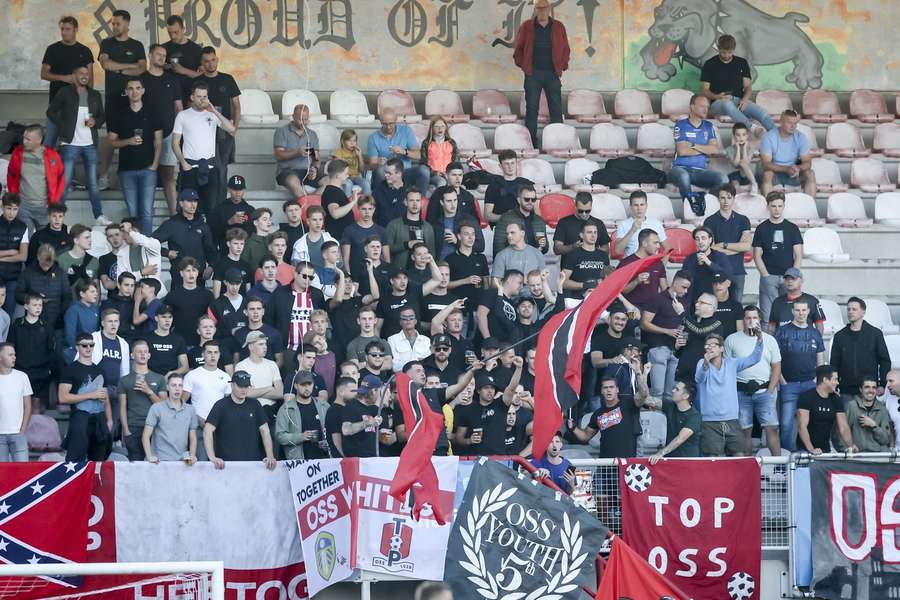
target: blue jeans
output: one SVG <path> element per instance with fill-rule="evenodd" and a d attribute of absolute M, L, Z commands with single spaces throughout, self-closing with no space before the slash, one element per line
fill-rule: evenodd
<path fill-rule="evenodd" d="M 43 144 L 54 149 L 58 140 L 59 130 L 58 125 L 51 120 L 49 118 L 46 123 Z"/>
<path fill-rule="evenodd" d="M 103 214 L 97 182 L 97 148 L 93 146 L 75 146 L 68 144 L 63 144 L 60 151 L 64 166 L 66 185 L 61 201 L 65 203 L 73 177 L 76 160 L 81 156 L 86 175 L 86 183 L 89 194 L 93 216 L 96 218 Z"/>
<path fill-rule="evenodd" d="M 135 217 L 141 217 L 142 231 L 151 232 L 152 228 L 153 207 L 157 174 L 156 170 L 142 169 L 141 170 L 119 171 L 119 176 L 126 205 L 130 216 Z"/>
<path fill-rule="evenodd" d="M 774 122 L 766 110 L 760 107 L 752 102 L 748 101 L 743 111 L 739 110 L 738 106 L 740 102 L 740 98 L 732 96 L 730 100 L 716 100 L 710 105 L 709 112 L 710 115 L 727 115 L 736 123 L 742 123 L 749 128 L 752 126 L 751 120 L 757 121 L 768 131 L 772 129 L 776 126 Z"/>
<path fill-rule="evenodd" d="M 675 355 L 674 350 L 667 346 L 658 346 L 650 349 L 648 355 L 649 362 L 651 363 L 650 382 L 650 395 L 655 398 L 661 398 L 667 400 L 671 400 L 671 394 L 675 384 L 675 376 L 678 363 L 678 359 Z"/>
<path fill-rule="evenodd" d="M 775 299 L 786 292 L 784 285 L 783 277 L 779 275 L 770 275 L 760 277 L 759 284 L 759 306 L 761 315 L 762 323 L 768 323 L 770 315 L 771 308 Z"/>
<path fill-rule="evenodd" d="M 790 382 L 781 385 L 779 391 L 779 398 L 781 403 L 780 412 L 780 437 L 782 449 L 783 448 L 793 452 L 797 450 L 796 441 L 797 437 L 796 414 L 798 399 L 799 395 L 815 387 L 815 380 Z"/>
<path fill-rule="evenodd" d="M 403 173 L 403 180 L 405 187 L 414 186 L 422 193 L 423 197 L 427 196 L 431 174 L 429 167 L 427 165 L 415 164 L 409 168 L 406 168 Z M 372 171 L 372 177 L 371 188 L 376 187 L 380 182 L 384 180 L 384 173 L 383 175 L 384 166 L 383 165 Z"/>
<path fill-rule="evenodd" d="M 22 433 L 16 433 L 12 434 L 0 434 L 0 462 L 28 462 L 28 448 L 26 435 Z"/>
<path fill-rule="evenodd" d="M 563 111 L 562 105 L 561 84 L 559 76 L 552 70 L 534 70 L 532 75 L 525 75 L 524 88 L 526 107 L 525 125 L 531 135 L 533 146 L 539 148 L 537 132 L 541 94 L 542 90 L 546 96 L 550 120 L 553 123 L 563 123 L 562 115 Z"/>
<path fill-rule="evenodd" d="M 728 182 L 728 178 L 726 174 L 714 170 L 674 166 L 670 170 L 669 177 L 669 181 L 678 187 L 682 200 L 690 197 L 692 185 L 706 189 L 713 189 L 723 185 Z"/>
<path fill-rule="evenodd" d="M 342 189 L 345 195 L 349 198 L 352 192 L 352 187 L 355 185 L 359 186 L 362 190 L 362 195 L 371 195 L 371 187 L 368 181 L 364 176 L 349 177 L 343 184 Z"/>

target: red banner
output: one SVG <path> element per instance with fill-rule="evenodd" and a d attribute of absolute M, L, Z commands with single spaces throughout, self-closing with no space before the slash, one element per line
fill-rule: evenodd
<path fill-rule="evenodd" d="M 731 598 L 740 600 L 760 598 L 761 524 L 760 470 L 755 458 L 701 461 L 693 460 L 666 460 L 651 466 L 646 459 L 629 459 L 620 465 L 620 485 L 622 505 L 623 536 L 628 545 L 665 577 L 694 598 Z"/>

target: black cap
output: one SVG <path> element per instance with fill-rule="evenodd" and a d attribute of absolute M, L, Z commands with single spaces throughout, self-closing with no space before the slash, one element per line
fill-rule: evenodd
<path fill-rule="evenodd" d="M 491 386 L 495 388 L 497 387 L 495 381 L 493 377 L 487 374 L 479 374 L 476 378 L 476 390 L 480 390 L 482 388 L 486 386 Z"/>
<path fill-rule="evenodd" d="M 239 284 L 243 282 L 243 278 L 242 274 L 240 270 L 235 268 L 229 268 L 225 273 L 223 278 L 225 282 L 233 284 Z"/>
<path fill-rule="evenodd" d="M 199 202 L 199 196 L 198 192 L 194 189 L 190 188 L 185 188 L 180 192 L 179 197 L 179 201 L 190 201 Z"/>
<path fill-rule="evenodd" d="M 440 334 L 432 337 L 432 346 L 437 348 L 443 346 L 450 348 L 452 348 L 452 340 L 450 336 L 445 334 Z"/>
<path fill-rule="evenodd" d="M 534 306 L 536 306 L 535 300 L 530 296 L 522 296 L 516 301 L 515 306 L 517 307 L 522 304 L 528 302 L 526 303 L 530 303 Z"/>
<path fill-rule="evenodd" d="M 481 344 L 482 349 L 500 349 L 501 345 L 498 339 L 494 337 L 489 337 L 483 340 L 482 345 Z"/>
<path fill-rule="evenodd" d="M 722 272 L 715 272 L 712 276 L 712 282 L 717 282 L 730 281 L 730 277 L 726 274 Z"/>
<path fill-rule="evenodd" d="M 626 348 L 632 347 L 641 350 L 645 347 L 638 339 L 634 338 L 626 338 L 623 342 L 623 349 L 628 349 Z"/>
<path fill-rule="evenodd" d="M 240 175 L 232 175 L 228 180 L 227 185 L 228 189 L 237 190 L 242 190 L 246 189 L 246 185 L 245 178 Z"/>
<path fill-rule="evenodd" d="M 234 372 L 232 379 L 232 383 L 240 387 L 251 387 L 251 376 L 248 372 L 241 370 Z"/>

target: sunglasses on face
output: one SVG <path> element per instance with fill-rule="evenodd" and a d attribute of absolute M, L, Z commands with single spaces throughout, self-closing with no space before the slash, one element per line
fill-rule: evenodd
<path fill-rule="evenodd" d="M 373 357 L 383 357 L 386 355 L 382 353 L 368 353 L 368 356 Z"/>
<path fill-rule="evenodd" d="M 88 343 L 89 342 L 85 342 L 83 343 L 79 343 L 78 346 L 84 348 L 92 348 L 96 345 L 92 342 Z"/>
<path fill-rule="evenodd" d="M 444 347 L 437 347 L 439 348 L 435 348 L 435 352 L 449 352 L 450 350 L 450 348 Z"/>
<path fill-rule="evenodd" d="M 536 197 L 522 197 L 522 199 L 524 202 L 528 202 L 532 203 L 536 201 Z"/>
<path fill-rule="evenodd" d="M 591 209 L 577 209 L 578 214 L 589 214 L 591 213 Z"/>
<path fill-rule="evenodd" d="M 315 275 L 313 274 L 302 273 L 298 275 L 303 279 L 310 280 L 312 280 L 313 279 Z"/>

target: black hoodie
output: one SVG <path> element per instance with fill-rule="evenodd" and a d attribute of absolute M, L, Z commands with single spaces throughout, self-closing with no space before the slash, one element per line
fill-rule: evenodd
<path fill-rule="evenodd" d="M 54 354 L 53 341 L 53 330 L 41 319 L 34 323 L 29 323 L 24 316 L 15 320 L 10 328 L 7 340 L 16 347 L 16 368 L 26 373 L 30 379 L 46 379 L 49 375 Z"/>
<path fill-rule="evenodd" d="M 863 321 L 860 331 L 853 331 L 849 324 L 835 334 L 832 344 L 830 363 L 839 373 L 841 393 L 851 395 L 859 393 L 859 387 L 864 377 L 874 377 L 880 386 L 885 387 L 887 375 L 891 368 L 891 359 L 881 330 Z"/>

